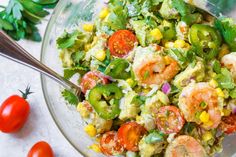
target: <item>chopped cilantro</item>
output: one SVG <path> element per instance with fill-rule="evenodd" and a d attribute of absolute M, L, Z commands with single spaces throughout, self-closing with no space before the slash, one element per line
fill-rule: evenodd
<path fill-rule="evenodd" d="M 41 36 L 38 29 L 36 25 L 41 22 L 42 18 L 43 18 L 49 14 L 50 13 L 44 9 L 48 8 L 48 4 L 52 6 L 57 3 L 58 0 L 10 0 L 7 6 L 0 13 L 0 29 L 4 30 L 11 37 L 16 40 L 25 39 L 23 38 L 29 39 L 35 41 L 41 41 Z"/>
<path fill-rule="evenodd" d="M 63 49 L 72 47 L 75 43 L 75 40 L 76 42 L 78 36 L 80 32 L 77 30 L 71 33 L 69 33 L 65 31 L 62 36 L 57 39 L 57 42 L 58 48 Z"/>
<path fill-rule="evenodd" d="M 214 60 L 213 63 L 213 67 L 214 73 L 215 71 L 218 75 L 221 71 L 221 65 L 219 61 L 218 60 Z"/>
<path fill-rule="evenodd" d="M 79 101 L 78 102 L 78 97 L 73 93 L 70 91 L 65 89 L 65 90 L 62 91 L 62 95 L 67 102 L 72 105 L 76 105 L 77 107 L 77 105 Z"/>
<path fill-rule="evenodd" d="M 143 75 L 144 79 L 146 79 L 150 76 L 150 72 L 149 71 L 145 71 L 144 76 Z"/>
<path fill-rule="evenodd" d="M 228 18 L 220 18 L 215 21 L 215 27 L 219 30 L 225 41 L 229 46 L 231 50 L 232 51 L 236 51 L 236 25 L 233 20 L 234 19 Z"/>

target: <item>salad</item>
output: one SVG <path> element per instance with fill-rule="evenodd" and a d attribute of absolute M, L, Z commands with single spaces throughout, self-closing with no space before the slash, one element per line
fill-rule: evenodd
<path fill-rule="evenodd" d="M 234 133 L 236 129 L 236 51 L 236 26 L 232 19 L 224 17 L 218 19 L 182 0 L 110 0 L 97 16 L 93 22 L 86 23 L 72 31 L 66 31 L 56 40 L 64 70 L 64 77 L 68 79 L 78 79 L 78 83 L 81 87 L 84 99 L 80 100 L 69 91 L 65 90 L 61 93 L 69 103 L 76 106 L 86 124 L 84 129 L 90 137 L 97 141 L 90 148 L 107 156 L 148 157 L 181 157 L 185 156 L 198 157 L 212 156 L 222 151 L 222 141 L 225 135 Z"/>

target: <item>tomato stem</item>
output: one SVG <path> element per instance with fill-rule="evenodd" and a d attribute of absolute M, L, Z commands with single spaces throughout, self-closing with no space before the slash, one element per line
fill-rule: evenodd
<path fill-rule="evenodd" d="M 30 87 L 29 84 L 25 90 L 25 92 L 24 92 L 20 90 L 19 91 L 21 92 L 22 96 L 22 98 L 27 99 L 29 97 L 27 96 L 31 94 L 34 93 L 30 91 Z"/>

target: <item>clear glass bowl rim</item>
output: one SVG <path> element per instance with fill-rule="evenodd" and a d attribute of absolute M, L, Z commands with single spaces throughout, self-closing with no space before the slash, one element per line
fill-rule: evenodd
<path fill-rule="evenodd" d="M 54 24 L 58 17 L 61 10 L 61 8 L 62 8 L 66 5 L 69 0 L 60 0 L 53 11 L 48 23 L 46 27 L 46 28 L 43 39 L 41 47 L 40 61 L 42 61 L 44 52 L 45 52 L 45 45 L 49 42 L 50 38 L 50 37 L 48 32 L 51 31 Z M 66 135 L 63 131 L 63 128 L 60 126 L 59 121 L 54 114 L 51 107 L 50 106 L 49 99 L 46 88 L 46 85 L 43 78 L 45 77 L 44 74 L 40 74 L 41 86 L 42 86 L 43 96 L 44 96 L 47 107 L 57 127 L 60 131 L 62 134 L 71 145 L 83 156 L 87 156 L 87 154 L 82 150 L 81 150 L 73 144 L 73 143 Z"/>

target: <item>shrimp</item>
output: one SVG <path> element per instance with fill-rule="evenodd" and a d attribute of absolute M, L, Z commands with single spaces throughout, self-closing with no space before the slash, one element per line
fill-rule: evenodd
<path fill-rule="evenodd" d="M 180 136 L 179 136 L 170 143 L 167 148 L 165 153 L 165 157 L 207 157 L 207 154 L 204 148 L 203 147 L 197 140 L 190 136 L 186 135 L 182 135 Z"/>
<path fill-rule="evenodd" d="M 179 72 L 180 68 L 178 64 L 175 60 L 168 56 L 162 56 L 156 53 L 152 52 L 145 51 L 145 48 L 141 48 L 143 49 L 136 53 L 134 60 L 133 69 L 137 79 L 140 83 L 148 85 L 157 84 L 155 85 L 160 85 L 167 81 L 170 81 Z M 139 56 L 140 51 L 141 53 Z"/>
<path fill-rule="evenodd" d="M 222 65 L 223 65 L 228 69 L 229 69 L 232 75 L 234 80 L 236 81 L 236 52 L 235 52 L 228 54 L 222 57 L 221 61 Z"/>
<path fill-rule="evenodd" d="M 179 103 L 178 105 L 185 117 L 186 121 L 191 122 L 196 122 L 197 124 L 201 124 L 203 128 L 207 129 L 207 130 L 215 128 L 220 124 L 221 120 L 221 113 L 218 104 L 218 96 L 216 90 L 210 86 L 206 83 L 202 82 L 203 83 L 196 83 L 198 84 L 193 83 L 189 84 L 187 87 L 185 87 L 180 95 L 179 99 Z M 209 123 L 202 123 L 198 115 L 204 111 L 206 111 L 209 115 Z M 206 104 L 203 107 L 202 104 Z"/>

